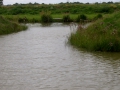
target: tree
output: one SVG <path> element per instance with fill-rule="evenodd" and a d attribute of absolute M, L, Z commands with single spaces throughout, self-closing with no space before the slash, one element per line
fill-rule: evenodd
<path fill-rule="evenodd" d="M 0 6 L 3 5 L 3 0 L 0 0 Z"/>

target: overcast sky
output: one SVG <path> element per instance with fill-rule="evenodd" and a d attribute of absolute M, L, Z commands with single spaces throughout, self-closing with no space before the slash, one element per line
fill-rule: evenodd
<path fill-rule="evenodd" d="M 84 3 L 89 2 L 89 3 L 100 2 L 106 2 L 111 1 L 116 2 L 120 0 L 3 0 L 4 5 L 18 3 L 29 3 L 30 2 L 35 3 L 33 2 L 41 3 L 45 3 L 49 4 L 50 3 L 54 3 L 67 2 L 67 1 L 72 2 L 78 2 L 76 1 Z"/>

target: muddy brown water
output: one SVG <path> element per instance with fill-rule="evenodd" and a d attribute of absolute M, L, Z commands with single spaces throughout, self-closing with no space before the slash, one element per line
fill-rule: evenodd
<path fill-rule="evenodd" d="M 120 90 L 120 53 L 113 53 L 89 52 L 81 50 L 78 50 L 67 43 L 68 36 L 69 36 L 71 31 L 69 25 L 67 25 L 60 23 L 54 23 L 46 26 L 39 24 L 27 24 L 29 28 L 28 29 L 28 30 L 16 33 L 3 36 L 0 36 L 0 90 Z"/>

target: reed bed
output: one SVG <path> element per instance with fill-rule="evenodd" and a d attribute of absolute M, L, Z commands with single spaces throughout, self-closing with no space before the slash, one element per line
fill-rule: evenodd
<path fill-rule="evenodd" d="M 118 12 L 108 17 L 100 19 L 96 21 L 89 26 L 85 29 L 80 27 L 82 25 L 79 25 L 78 30 L 77 29 L 76 33 L 72 33 L 70 37 L 69 38 L 70 43 L 75 46 L 79 48 L 83 48 L 89 51 L 96 51 L 111 52 L 120 52 L 120 22 L 119 24 L 120 20 L 120 13 Z"/>

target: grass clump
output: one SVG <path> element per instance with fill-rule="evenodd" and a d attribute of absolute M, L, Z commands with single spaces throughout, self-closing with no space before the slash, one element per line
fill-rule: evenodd
<path fill-rule="evenodd" d="M 67 12 L 65 15 L 64 13 L 62 20 L 63 18 L 63 22 L 71 22 L 71 19 L 69 14 Z"/>
<path fill-rule="evenodd" d="M 102 14 L 97 14 L 94 18 L 94 20 L 100 19 L 104 17 L 103 16 Z"/>
<path fill-rule="evenodd" d="M 41 15 L 41 22 L 44 23 L 52 22 L 53 20 L 52 16 L 51 16 L 50 12 L 43 12 L 42 10 Z"/>
<path fill-rule="evenodd" d="M 78 22 L 84 22 L 82 21 L 87 20 L 87 16 L 83 14 L 80 15 L 79 14 L 76 20 Z"/>
<path fill-rule="evenodd" d="M 112 15 L 111 16 L 97 21 L 89 26 L 88 28 L 84 29 L 82 28 L 78 29 L 76 33 L 72 33 L 69 39 L 70 43 L 75 46 L 79 48 L 83 48 L 89 51 L 97 51 L 112 52 L 120 52 L 120 22 L 119 24 L 120 20 L 120 13 L 116 13 Z"/>
<path fill-rule="evenodd" d="M 25 26 L 20 25 L 14 22 L 9 21 L 1 16 L 0 17 L 0 35 L 9 34 L 15 32 L 16 32 L 27 29 L 27 27 Z"/>

